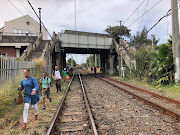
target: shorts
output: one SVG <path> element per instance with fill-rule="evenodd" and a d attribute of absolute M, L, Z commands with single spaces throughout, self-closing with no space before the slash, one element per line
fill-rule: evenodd
<path fill-rule="evenodd" d="M 49 88 L 46 90 L 46 88 L 44 88 L 42 89 L 42 96 L 44 96 L 47 95 L 47 98 L 49 98 L 49 95 L 50 95 L 50 89 Z M 46 90 L 46 91 L 45 90 Z"/>
<path fill-rule="evenodd" d="M 31 105 L 35 105 L 39 100 L 39 96 L 35 95 L 32 95 L 24 94 L 24 103 L 30 103 L 31 101 Z"/>

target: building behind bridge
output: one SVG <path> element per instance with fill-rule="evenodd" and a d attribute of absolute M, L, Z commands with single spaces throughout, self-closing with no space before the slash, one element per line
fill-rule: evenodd
<path fill-rule="evenodd" d="M 5 22 L 4 21 L 4 25 L 1 29 L 0 27 L 0 54 L 5 55 L 7 55 L 11 57 L 20 57 L 23 52 L 27 47 L 29 44 L 33 44 L 37 39 L 39 35 L 39 23 L 28 15 L 27 15 Z M 48 34 L 44 27 L 42 27 L 43 39 L 43 40 L 47 40 L 48 38 Z"/>

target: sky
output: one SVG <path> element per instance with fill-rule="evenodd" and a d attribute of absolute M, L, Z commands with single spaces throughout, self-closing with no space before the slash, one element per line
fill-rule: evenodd
<path fill-rule="evenodd" d="M 100 33 L 105 33 L 105 29 L 109 26 L 114 26 L 119 25 L 120 19 L 124 25 L 131 29 L 131 34 L 135 35 L 138 30 L 141 31 L 145 25 L 149 29 L 163 16 L 164 16 L 171 7 L 171 0 L 111 0 L 76 0 L 76 30 L 79 31 L 91 32 Z M 66 30 L 75 30 L 75 15 L 74 0 L 29 0 L 38 14 L 38 7 L 42 7 L 42 21 L 51 34 L 54 30 L 56 33 Z M 4 21 L 8 21 L 22 16 L 23 15 L 30 15 L 37 20 L 34 15 L 31 15 L 32 10 L 28 12 L 21 3 L 25 4 L 30 10 L 30 7 L 27 2 L 27 0 L 0 0 L 1 4 L 0 5 L 0 27 L 4 26 Z M 148 33 L 149 39 L 153 33 L 155 35 L 160 39 L 159 44 L 166 42 L 168 38 L 168 33 L 172 34 L 172 30 L 171 16 L 165 18 L 153 29 Z M 132 25 L 128 26 L 133 23 L 136 19 L 144 13 L 146 5 L 147 5 L 146 11 L 160 1 L 162 1 L 146 14 Z M 73 57 L 77 62 L 79 64 L 85 61 L 86 56 L 82 55 L 73 55 Z M 133 12 L 139 6 L 142 1 L 145 1 L 131 17 L 126 23 L 125 21 Z M 22 13 L 22 14 L 14 7 L 12 6 L 11 1 Z"/>

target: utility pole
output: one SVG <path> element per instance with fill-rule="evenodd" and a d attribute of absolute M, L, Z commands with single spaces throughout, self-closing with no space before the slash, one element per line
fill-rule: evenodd
<path fill-rule="evenodd" d="M 173 55 L 173 59 L 175 66 L 175 81 L 177 84 L 180 78 L 180 59 L 179 61 L 180 55 L 180 48 L 179 50 L 180 44 L 179 29 L 179 25 L 178 10 L 178 4 L 177 0 L 171 0 L 171 4 L 172 18 L 172 39 Z"/>
<path fill-rule="evenodd" d="M 153 35 L 151 35 L 152 41 L 152 47 L 154 44 L 154 39 Z"/>
<path fill-rule="evenodd" d="M 120 21 L 120 40 L 121 38 L 121 25 L 122 21 Z"/>
<path fill-rule="evenodd" d="M 119 57 L 120 57 L 119 62 L 119 76 L 120 74 L 120 70 L 121 72 L 121 78 L 123 75 L 123 62 L 122 51 L 121 54 Z M 122 24 L 121 26 L 122 21 L 120 21 L 120 34 L 119 45 L 121 45 L 121 37 L 122 39 L 121 34 L 121 28 Z"/>
<path fill-rule="evenodd" d="M 38 8 L 39 10 L 39 17 L 40 29 L 40 34 L 41 32 L 41 9 L 43 8 Z"/>

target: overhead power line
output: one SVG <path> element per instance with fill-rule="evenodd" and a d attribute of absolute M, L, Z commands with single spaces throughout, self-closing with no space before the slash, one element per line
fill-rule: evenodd
<path fill-rule="evenodd" d="M 159 22 L 164 18 L 169 16 L 170 14 L 171 16 L 171 11 L 170 13 L 171 10 L 172 9 L 168 10 L 169 11 L 165 14 L 167 15 L 165 15 L 158 20 L 157 23 L 156 23 L 143 35 L 147 35 Z M 118 51 L 121 51 L 126 50 L 124 49 L 131 47 L 129 46 L 133 46 L 134 45 L 130 45 L 125 48 Z"/>
<path fill-rule="evenodd" d="M 140 4 L 133 12 L 126 20 L 127 21 L 123 21 L 125 22 L 121 25 L 124 25 L 130 18 L 139 8 L 144 2 L 146 0 L 143 0 Z"/>
<path fill-rule="evenodd" d="M 36 20 L 36 16 L 35 18 L 34 15 L 31 11 L 30 12 L 23 1 L 18 0 L 19 2 L 25 9 L 26 10 L 30 13 L 30 16 L 35 20 Z M 22 2 L 23 2 L 23 3 L 22 4 Z"/>
<path fill-rule="evenodd" d="M 18 8 L 9 0 L 8 0 L 11 4 L 12 5 L 20 12 L 23 16 L 24 17 L 29 21 L 30 21 Z M 32 23 L 34 27 L 38 29 L 33 23 Z"/>
<path fill-rule="evenodd" d="M 150 0 L 148 0 L 145 8 L 144 13 L 139 26 L 138 30 L 138 32 L 140 28 L 143 21 L 144 15 L 146 11 L 149 1 Z"/>
<path fill-rule="evenodd" d="M 34 9 L 32 5 L 29 1 L 30 0 L 27 0 L 30 6 L 38 18 L 40 19 L 40 18 Z M 51 35 L 45 26 L 41 20 L 41 23 L 45 29 L 48 33 L 51 38 L 53 37 Z"/>
<path fill-rule="evenodd" d="M 142 15 L 139 17 L 132 23 L 127 27 L 130 27 L 132 25 L 142 17 L 145 16 L 143 15 L 147 13 L 160 3 L 160 2 L 164 0 L 161 0 L 158 2 L 148 10 Z"/>
<path fill-rule="evenodd" d="M 172 33 L 168 33 L 164 34 L 154 35 L 155 36 L 163 36 L 172 35 Z"/>
<path fill-rule="evenodd" d="M 147 34 L 159 23 L 162 19 L 169 16 L 170 14 L 171 16 L 171 14 L 170 10 L 171 12 L 171 8 L 167 13 L 167 14 L 160 18 L 157 23 L 154 24 L 147 32 Z"/>

